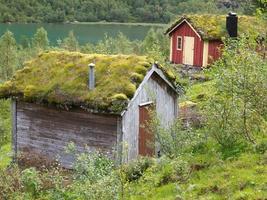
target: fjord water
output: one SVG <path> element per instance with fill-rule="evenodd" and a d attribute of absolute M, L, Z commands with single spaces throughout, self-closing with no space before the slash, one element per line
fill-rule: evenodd
<path fill-rule="evenodd" d="M 84 44 L 89 42 L 92 43 L 96 43 L 100 40 L 103 39 L 105 34 L 109 36 L 115 37 L 120 31 L 125 35 L 131 40 L 143 40 L 150 28 L 154 27 L 155 28 L 159 28 L 159 25 L 142 25 L 120 24 L 107 24 L 103 23 L 95 24 L 87 23 L 89 24 L 0 24 L 0 35 L 2 35 L 7 29 L 14 33 L 14 35 L 18 43 L 20 43 L 24 40 L 28 38 L 28 39 L 32 37 L 38 28 L 43 27 L 47 30 L 49 39 L 52 44 L 56 44 L 57 40 L 61 40 L 67 36 L 69 32 L 73 30 L 80 44 Z"/>

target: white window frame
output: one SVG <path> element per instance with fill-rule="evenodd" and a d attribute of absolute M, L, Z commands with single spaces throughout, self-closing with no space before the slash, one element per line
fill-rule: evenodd
<path fill-rule="evenodd" d="M 183 46 L 183 40 L 182 36 L 177 36 L 177 50 L 182 50 Z M 179 49 L 179 38 L 181 42 L 181 46 Z"/>

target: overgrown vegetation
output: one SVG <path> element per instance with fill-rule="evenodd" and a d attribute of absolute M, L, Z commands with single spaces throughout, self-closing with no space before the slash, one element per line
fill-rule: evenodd
<path fill-rule="evenodd" d="M 126 101 L 132 97 L 136 89 L 140 83 L 138 79 L 132 80 L 130 78 L 134 73 L 144 77 L 146 73 L 151 66 L 148 59 L 144 57 L 116 55 L 118 56 L 109 56 L 93 54 L 83 54 L 76 52 L 48 52 L 40 55 L 35 59 L 26 64 L 22 70 L 17 71 L 12 80 L 7 82 L 1 86 L 1 97 L 17 96 L 26 101 L 36 101 L 42 103 L 46 102 L 50 104 L 58 104 L 64 106 L 77 106 L 82 105 L 86 108 L 90 109 L 112 111 L 117 112 L 121 110 L 112 109 L 112 103 L 116 103 L 115 95 L 120 94 L 125 95 L 126 99 L 120 100 L 121 108 L 122 109 Z M 88 88 L 88 63 L 96 62 L 95 74 L 96 78 L 96 87 L 92 92 Z"/>
<path fill-rule="evenodd" d="M 207 126 L 208 130 L 211 134 L 221 146 L 222 149 L 226 150 L 241 151 L 245 147 L 247 143 L 254 144 L 259 144 L 266 138 L 267 122 L 267 109 L 266 105 L 267 89 L 266 79 L 267 75 L 267 64 L 265 58 L 264 60 L 260 54 L 255 53 L 256 43 L 251 42 L 244 38 L 241 38 L 237 41 L 233 40 L 227 41 L 223 54 L 223 58 L 214 64 L 215 70 L 214 71 L 215 82 L 214 87 L 216 92 L 208 101 L 206 108 Z"/>

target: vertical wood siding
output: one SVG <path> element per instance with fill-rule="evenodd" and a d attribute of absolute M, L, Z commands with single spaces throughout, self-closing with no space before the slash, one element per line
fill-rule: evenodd
<path fill-rule="evenodd" d="M 211 63 L 215 61 L 218 60 L 221 55 L 220 49 L 222 48 L 223 43 L 220 41 L 215 40 L 213 41 L 209 41 L 208 54 L 209 55 L 208 64 L 213 64 Z"/>
<path fill-rule="evenodd" d="M 129 105 L 128 109 L 124 114 L 122 119 L 123 129 L 123 140 L 126 144 L 127 148 L 124 148 L 124 154 L 123 161 L 126 162 L 130 160 L 134 159 L 139 155 L 138 148 L 139 124 L 139 105 L 148 102 L 153 101 L 155 106 L 156 106 L 156 110 L 160 118 L 163 125 L 167 126 L 171 124 L 177 115 L 177 96 L 173 90 L 156 74 L 153 74 L 143 86 L 133 102 Z"/>
<path fill-rule="evenodd" d="M 17 141 L 18 151 L 29 151 L 38 153 L 50 159 L 54 159 L 60 156 L 60 162 L 65 167 L 70 168 L 73 161 L 73 158 L 63 152 L 68 142 L 74 142 L 76 145 L 79 152 L 100 150 L 111 155 L 114 147 L 116 147 L 117 139 L 117 116 L 92 114 L 81 110 L 65 111 L 29 103 L 17 102 Z"/>
<path fill-rule="evenodd" d="M 200 66 L 201 68 L 203 61 L 203 49 L 204 43 L 202 40 L 194 31 L 186 22 L 184 22 L 175 30 L 171 33 L 172 39 L 172 43 L 171 41 L 172 47 L 172 61 L 177 64 L 184 64 L 183 61 L 183 57 L 184 43 L 183 45 L 182 50 L 177 50 L 177 38 L 178 36 L 182 36 L 184 42 L 184 37 L 186 36 L 193 37 L 195 38 L 194 51 L 194 66 Z"/>

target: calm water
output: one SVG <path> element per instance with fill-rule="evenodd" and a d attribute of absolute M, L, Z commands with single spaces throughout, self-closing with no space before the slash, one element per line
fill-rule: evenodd
<path fill-rule="evenodd" d="M 103 38 L 106 32 L 110 36 L 115 37 L 120 31 L 124 34 L 131 40 L 142 40 L 145 36 L 150 28 L 155 27 L 153 28 L 158 28 L 161 26 L 155 25 L 144 26 L 136 25 L 110 24 L 0 24 L 0 35 L 2 35 L 7 29 L 14 33 L 17 42 L 21 42 L 24 37 L 31 38 L 39 27 L 43 27 L 47 30 L 49 39 L 52 44 L 56 44 L 56 41 L 64 38 L 68 35 L 69 31 L 73 30 L 76 36 L 80 43 L 80 44 L 84 44 L 88 42 L 95 43 Z"/>

